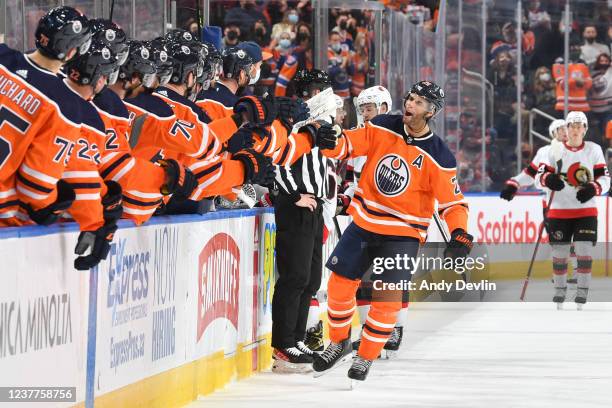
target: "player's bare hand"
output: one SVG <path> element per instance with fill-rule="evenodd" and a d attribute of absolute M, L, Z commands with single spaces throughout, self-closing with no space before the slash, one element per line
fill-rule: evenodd
<path fill-rule="evenodd" d="M 310 211 L 314 211 L 317 207 L 317 202 L 314 196 L 310 194 L 300 194 L 300 198 L 295 204 L 300 207 L 308 208 Z"/>

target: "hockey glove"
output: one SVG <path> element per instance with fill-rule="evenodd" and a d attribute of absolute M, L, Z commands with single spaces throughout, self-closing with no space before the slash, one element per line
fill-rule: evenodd
<path fill-rule="evenodd" d="M 511 201 L 514 197 L 518 189 L 518 186 L 515 180 L 510 179 L 506 181 L 506 182 L 503 189 L 501 190 L 500 194 L 500 198 L 505 199 L 503 200 Z"/>
<path fill-rule="evenodd" d="M 122 188 L 117 182 L 111 181 L 105 181 L 107 188 L 107 193 L 102 199 L 103 212 L 103 216 L 106 222 L 115 222 L 120 219 L 123 212 L 122 201 Z"/>
<path fill-rule="evenodd" d="M 75 250 L 75 254 L 82 255 L 75 259 L 74 264 L 75 269 L 80 270 L 87 270 L 97 265 L 102 260 L 106 259 L 110 249 L 110 245 L 112 241 L 117 228 L 116 222 L 111 221 L 106 223 L 96 231 L 84 231 L 80 233 Z M 84 255 L 87 250 L 90 250 L 89 254 Z"/>
<path fill-rule="evenodd" d="M 197 180 L 189 168 L 184 167 L 183 165 L 172 159 L 167 159 L 157 161 L 166 172 L 166 181 L 159 191 L 164 195 L 174 194 L 177 199 L 186 198 L 190 196 L 193 191 L 198 185 Z"/>
<path fill-rule="evenodd" d="M 279 118 L 283 124 L 289 128 L 291 128 L 293 124 L 308 119 L 310 114 L 310 110 L 307 104 L 303 100 L 299 99 L 294 100 L 287 97 L 276 97 L 275 100 L 277 105 Z"/>
<path fill-rule="evenodd" d="M 240 98 L 234 107 L 234 112 L 240 114 L 246 114 L 246 120 L 251 123 L 261 125 L 269 125 L 277 116 L 277 111 L 273 98 L 263 98 L 252 96 L 245 96 Z"/>
<path fill-rule="evenodd" d="M 444 252 L 444 257 L 447 258 L 457 259 L 458 258 L 465 258 L 470 252 L 473 246 L 473 236 L 469 234 L 462 229 L 456 229 L 451 233 L 451 238 Z"/>
<path fill-rule="evenodd" d="M 560 175 L 561 174 L 548 172 L 542 175 L 543 184 L 553 191 L 561 191 L 565 186 L 565 184 Z"/>
<path fill-rule="evenodd" d="M 313 144 L 321 149 L 334 149 L 337 145 L 338 141 L 337 130 L 329 124 L 325 123 L 317 126 L 310 124 L 305 126 L 300 129 L 300 132 L 307 132 L 311 137 L 313 141 Z"/>
<path fill-rule="evenodd" d="M 577 200 L 583 203 L 587 202 L 595 196 L 599 194 L 600 190 L 599 186 L 594 182 L 589 182 L 579 188 L 576 195 Z"/>
<path fill-rule="evenodd" d="M 237 160 L 243 163 L 245 171 L 245 176 L 244 183 L 258 184 L 264 186 L 272 185 L 275 178 L 275 171 L 271 159 L 256 152 L 252 149 L 245 149 L 233 155 L 232 159 Z"/>
<path fill-rule="evenodd" d="M 348 214 L 346 212 L 350 204 L 351 198 L 350 196 L 343 194 L 338 194 L 337 197 L 337 204 L 336 215 L 344 215 Z"/>
<path fill-rule="evenodd" d="M 253 136 L 253 129 L 249 126 L 245 125 L 240 128 L 232 135 L 228 141 L 227 148 L 228 151 L 233 154 L 243 149 L 249 148 L 253 147 L 254 143 Z"/>
<path fill-rule="evenodd" d="M 57 192 L 57 196 L 55 201 L 49 205 L 41 209 L 35 210 L 28 204 L 23 204 L 23 206 L 27 211 L 31 220 L 40 225 L 49 225 L 57 221 L 60 215 L 70 207 L 74 201 L 76 197 L 74 190 L 70 184 L 61 179 L 56 183 Z"/>

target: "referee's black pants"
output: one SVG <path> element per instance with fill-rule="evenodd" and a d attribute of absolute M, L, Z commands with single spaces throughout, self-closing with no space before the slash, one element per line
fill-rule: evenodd
<path fill-rule="evenodd" d="M 278 274 L 272 301 L 272 346 L 276 348 L 283 348 L 294 347 L 296 342 L 304 339 L 311 297 L 316 294 L 320 287 L 322 271 L 322 246 L 323 224 L 322 205 L 320 200 L 314 212 L 307 208 L 297 206 L 285 195 L 281 194 L 275 202 L 275 217 L 277 230 L 276 239 L 276 258 Z"/>

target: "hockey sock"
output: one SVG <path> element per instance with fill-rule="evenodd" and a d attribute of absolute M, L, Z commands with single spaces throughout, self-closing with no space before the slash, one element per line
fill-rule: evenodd
<path fill-rule="evenodd" d="M 318 299 L 316 297 L 312 297 L 310 304 L 306 328 L 307 330 L 311 328 L 316 326 L 320 320 L 320 307 Z"/>
<path fill-rule="evenodd" d="M 352 320 L 356 307 L 355 293 L 359 285 L 360 280 L 352 280 L 332 272 L 328 282 L 328 319 L 329 333 L 331 341 L 337 343 L 343 341 L 349 336 Z"/>
<path fill-rule="evenodd" d="M 592 256 L 577 256 L 578 266 L 576 270 L 577 274 L 577 288 L 589 288 L 591 279 L 592 263 Z"/>
<path fill-rule="evenodd" d="M 367 360 L 373 360 L 378 357 L 391 334 L 395 326 L 398 313 L 401 308 L 401 301 L 373 301 L 362 331 L 361 343 L 359 348 L 358 355 Z"/>
<path fill-rule="evenodd" d="M 399 312 L 398 311 L 396 327 L 403 327 L 406 323 L 407 319 L 408 307 L 408 303 L 406 302 L 402 302 L 402 306 Z"/>
<path fill-rule="evenodd" d="M 555 288 L 562 288 L 567 286 L 567 280 L 568 258 L 559 258 L 553 257 L 553 279 Z"/>

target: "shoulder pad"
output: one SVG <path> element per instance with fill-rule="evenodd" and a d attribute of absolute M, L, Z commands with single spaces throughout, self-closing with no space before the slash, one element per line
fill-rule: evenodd
<path fill-rule="evenodd" d="M 134 98 L 128 99 L 125 101 L 131 104 L 135 105 L 148 112 L 154 115 L 161 117 L 170 117 L 174 116 L 174 113 L 169 105 L 159 98 L 147 93 L 143 93 Z"/>
<path fill-rule="evenodd" d="M 116 93 L 107 88 L 99 94 L 93 99 L 94 104 L 100 109 L 114 116 L 126 118 L 129 118 L 129 113 L 123 102 Z"/>

